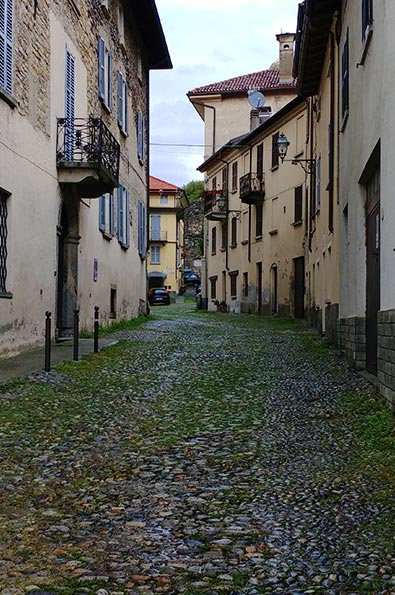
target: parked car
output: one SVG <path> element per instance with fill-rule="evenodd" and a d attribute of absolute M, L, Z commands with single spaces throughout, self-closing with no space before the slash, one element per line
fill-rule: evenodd
<path fill-rule="evenodd" d="M 192 273 L 187 273 L 189 274 L 184 274 L 184 283 L 186 286 L 193 287 L 199 285 L 200 285 L 200 279 L 196 274 Z"/>
<path fill-rule="evenodd" d="M 148 300 L 150 305 L 159 304 L 170 305 L 170 295 L 168 290 L 164 288 L 151 288 L 148 295 Z"/>

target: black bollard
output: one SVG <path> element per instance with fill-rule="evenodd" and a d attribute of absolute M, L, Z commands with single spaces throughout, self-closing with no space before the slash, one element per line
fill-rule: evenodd
<path fill-rule="evenodd" d="M 79 309 L 75 309 L 77 310 L 74 310 L 74 321 L 73 354 L 73 359 L 74 361 L 78 361 L 79 357 Z"/>
<path fill-rule="evenodd" d="M 51 366 L 51 312 L 46 310 L 45 315 L 46 318 L 45 323 L 45 371 L 49 373 Z"/>
<path fill-rule="evenodd" d="M 98 354 L 99 348 L 99 307 L 95 305 L 94 310 L 94 352 Z"/>

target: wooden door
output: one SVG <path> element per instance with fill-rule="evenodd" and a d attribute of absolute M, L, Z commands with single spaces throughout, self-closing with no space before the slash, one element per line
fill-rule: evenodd
<path fill-rule="evenodd" d="M 377 315 L 380 308 L 380 171 L 378 167 L 366 187 L 366 247 L 367 251 L 366 264 L 366 367 L 369 372 L 373 374 L 377 374 Z"/>

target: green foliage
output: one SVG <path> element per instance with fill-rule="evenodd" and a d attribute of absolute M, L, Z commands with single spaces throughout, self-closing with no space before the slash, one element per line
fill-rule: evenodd
<path fill-rule="evenodd" d="M 187 196 L 190 203 L 194 202 L 202 197 L 204 190 L 204 180 L 193 180 L 185 184 L 183 188 Z"/>

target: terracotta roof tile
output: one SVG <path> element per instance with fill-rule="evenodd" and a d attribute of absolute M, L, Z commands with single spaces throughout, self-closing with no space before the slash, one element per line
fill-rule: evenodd
<path fill-rule="evenodd" d="M 149 187 L 151 191 L 161 191 L 159 190 L 178 191 L 178 187 L 174 185 L 160 179 L 150 175 L 149 180 Z"/>
<path fill-rule="evenodd" d="M 279 69 L 270 69 L 231 78 L 223 81 L 196 88 L 188 92 L 187 95 L 188 96 L 223 93 L 229 93 L 242 92 L 254 89 L 262 91 L 266 90 L 282 88 L 295 88 L 297 82 L 283 83 L 279 82 Z"/>

